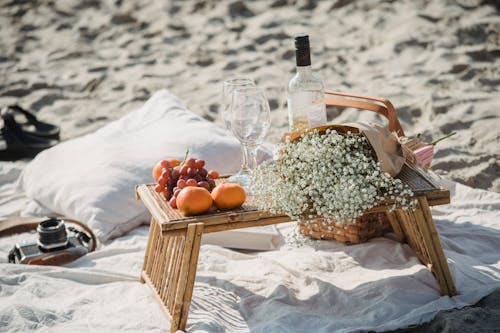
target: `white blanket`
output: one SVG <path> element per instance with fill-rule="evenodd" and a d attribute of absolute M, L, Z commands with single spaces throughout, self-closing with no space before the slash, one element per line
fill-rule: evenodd
<path fill-rule="evenodd" d="M 452 204 L 433 208 L 433 214 L 459 295 L 453 298 L 440 297 L 438 285 L 431 273 L 420 263 L 411 249 L 389 238 L 378 238 L 361 245 L 347 246 L 328 241 L 322 242 L 317 250 L 310 247 L 294 248 L 285 245 L 275 252 L 243 253 L 211 245 L 203 245 L 200 255 L 195 290 L 188 322 L 188 332 L 350 332 L 358 330 L 389 330 L 429 321 L 441 310 L 462 307 L 476 302 L 500 286 L 500 194 L 474 189 L 447 181 L 447 185 L 452 191 Z M 6 255 L 11 246 L 22 239 L 32 238 L 33 234 L 0 238 L 0 332 L 151 332 L 165 331 L 169 324 L 147 286 L 140 284 L 138 277 L 141 269 L 148 229 L 142 227 L 103 246 L 99 250 L 65 267 L 41 267 L 6 264 Z M 4 207 L 11 213 L 13 203 L 0 195 L 0 217 Z M 284 233 L 291 231 L 291 224 L 280 225 L 280 230 Z"/>

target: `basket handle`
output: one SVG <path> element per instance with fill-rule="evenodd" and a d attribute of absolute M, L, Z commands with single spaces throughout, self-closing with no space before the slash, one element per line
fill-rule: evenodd
<path fill-rule="evenodd" d="M 404 132 L 397 116 L 395 108 L 389 100 L 384 98 L 350 93 L 338 92 L 329 90 L 325 90 L 326 99 L 324 103 L 328 106 L 335 106 L 347 108 L 348 107 L 372 111 L 382 115 L 388 119 L 388 129 L 392 132 L 396 132 L 400 136 L 404 136 Z M 345 98 L 334 97 L 330 97 L 327 95 L 336 96 L 340 96 Z"/>

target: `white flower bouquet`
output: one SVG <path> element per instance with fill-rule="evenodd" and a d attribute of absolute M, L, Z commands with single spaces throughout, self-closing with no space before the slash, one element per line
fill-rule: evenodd
<path fill-rule="evenodd" d="M 349 132 L 343 133 L 334 129 L 329 128 L 322 132 L 313 129 L 302 133 L 297 140 L 291 140 L 289 136 L 279 147 L 279 158 L 275 161 L 264 162 L 253 172 L 252 189 L 254 203 L 259 209 L 275 214 L 284 214 L 301 221 L 301 229 L 311 236 L 311 231 L 318 231 L 318 223 L 323 229 L 316 238 L 327 238 L 328 233 L 333 235 L 352 225 L 372 221 L 385 222 L 383 229 L 387 232 L 388 223 L 383 215 L 377 214 L 365 215 L 368 210 L 382 203 L 392 208 L 413 209 L 412 191 L 400 180 L 382 171 L 366 138 L 362 135 Z"/>

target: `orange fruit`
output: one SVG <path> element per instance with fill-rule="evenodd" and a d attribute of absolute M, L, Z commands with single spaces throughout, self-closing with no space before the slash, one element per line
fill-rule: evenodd
<path fill-rule="evenodd" d="M 234 183 L 222 183 L 215 187 L 212 191 L 211 195 L 215 204 L 217 208 L 222 209 L 232 209 L 240 207 L 245 201 L 246 195 L 243 187 L 238 184 Z"/>
<path fill-rule="evenodd" d="M 193 187 L 189 186 L 191 187 L 186 187 L 181 190 L 176 199 L 177 209 L 186 216 L 197 215 L 207 212 L 211 208 L 213 201 L 209 191 L 202 187 Z"/>
<path fill-rule="evenodd" d="M 153 177 L 155 181 L 156 183 L 162 172 L 161 160 L 154 166 L 152 173 Z"/>
<path fill-rule="evenodd" d="M 180 165 L 182 161 L 178 159 L 174 158 L 167 158 L 166 160 L 169 162 L 171 167 L 173 168 Z"/>
<path fill-rule="evenodd" d="M 215 170 L 210 170 L 208 173 L 208 177 L 212 179 L 216 179 L 219 178 L 219 173 Z"/>
<path fill-rule="evenodd" d="M 179 165 L 180 165 L 181 161 L 175 158 L 167 158 L 169 159 L 162 160 L 157 163 L 154 167 L 152 173 L 153 177 L 155 181 L 158 181 L 158 179 L 162 173 L 162 171 L 163 167 L 162 162 L 167 161 L 171 168 L 173 168 Z"/>

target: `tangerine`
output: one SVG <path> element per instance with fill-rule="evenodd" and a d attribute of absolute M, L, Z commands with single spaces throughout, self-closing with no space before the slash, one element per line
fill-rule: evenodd
<path fill-rule="evenodd" d="M 232 209 L 240 207 L 244 203 L 246 199 L 246 195 L 245 191 L 241 185 L 234 183 L 223 183 L 216 186 L 213 190 L 211 195 L 215 204 L 217 208 L 222 209 Z"/>
<path fill-rule="evenodd" d="M 198 215 L 207 212 L 211 208 L 213 201 L 209 191 L 202 187 L 189 186 L 182 189 L 178 194 L 176 200 L 177 207 L 181 213 L 187 216 Z"/>

